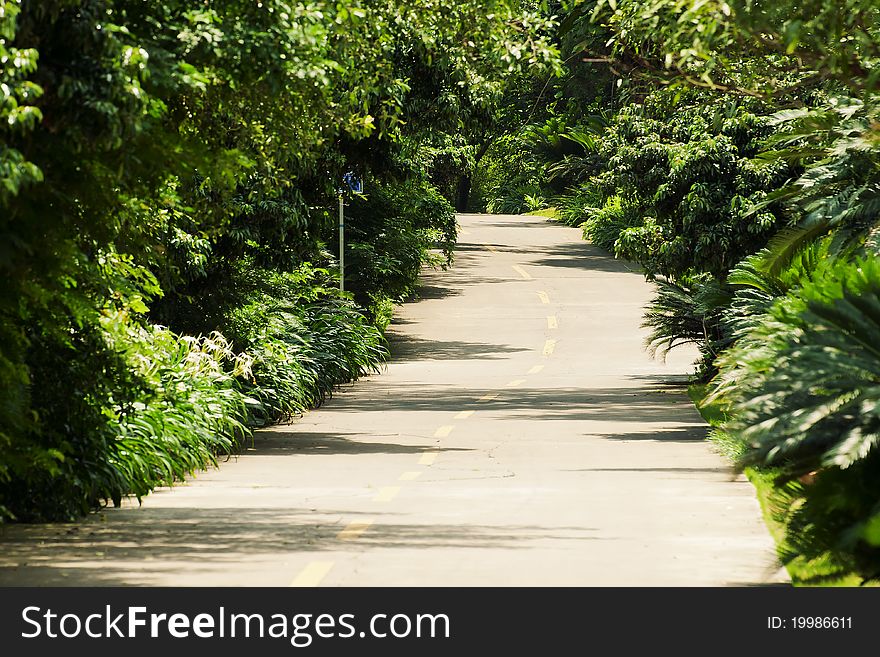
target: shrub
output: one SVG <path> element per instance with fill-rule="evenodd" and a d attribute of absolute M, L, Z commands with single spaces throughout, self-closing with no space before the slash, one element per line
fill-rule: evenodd
<path fill-rule="evenodd" d="M 584 238 L 596 245 L 612 253 L 638 261 L 633 255 L 617 244 L 626 229 L 642 225 L 642 217 L 639 208 L 631 202 L 626 201 L 619 196 L 615 195 L 606 200 L 601 208 L 589 211 L 586 219 L 582 226 Z"/>
<path fill-rule="evenodd" d="M 304 264 L 292 271 L 282 272 L 262 269 L 245 260 L 229 279 L 231 288 L 220 295 L 228 303 L 212 321 L 230 337 L 233 344 L 252 358 L 247 393 L 260 403 L 251 408 L 252 420 L 260 424 L 281 420 L 321 404 L 337 384 L 348 382 L 377 369 L 387 355 L 380 329 L 370 323 L 362 310 L 349 300 L 341 298 L 329 271 Z"/>
<path fill-rule="evenodd" d="M 545 173 L 543 169 L 521 135 L 507 134 L 496 140 L 483 157 L 475 173 L 473 195 L 478 209 L 496 213 L 517 214 L 530 210 L 525 197 L 542 198 L 547 197 Z"/>
<path fill-rule="evenodd" d="M 875 257 L 849 262 L 840 258 L 824 266 L 823 274 L 806 280 L 774 301 L 764 315 L 755 317 L 736 345 L 719 359 L 721 369 L 712 397 L 726 401 L 730 418 L 723 428 L 749 446 L 741 463 L 773 468 L 780 486 L 781 512 L 788 527 L 789 541 L 800 554 L 814 555 L 828 551 L 841 565 L 866 577 L 880 577 L 880 496 L 872 483 L 880 470 L 880 290 L 880 263 Z"/>
<path fill-rule="evenodd" d="M 673 115 L 660 120 L 653 113 L 667 112 L 667 91 L 658 91 L 649 96 L 641 106 L 633 105 L 620 112 L 602 137 L 601 150 L 608 162 L 607 174 L 597 177 L 596 184 L 625 199 L 622 209 L 640 209 L 642 217 L 630 217 L 617 245 L 618 253 L 643 265 L 648 274 L 659 274 L 673 279 L 694 272 L 707 272 L 721 278 L 742 258 L 762 248 L 781 223 L 772 206 L 755 209 L 768 190 L 778 189 L 791 173 L 784 161 L 765 162 L 754 159 L 762 138 L 769 134 L 768 121 L 752 114 L 747 106 L 730 102 L 720 107 L 698 96 L 678 105 Z M 609 220 L 613 227 L 621 219 Z"/>
<path fill-rule="evenodd" d="M 592 216 L 596 209 L 602 206 L 602 197 L 598 190 L 595 186 L 588 184 L 571 189 L 566 193 L 556 199 L 555 203 L 559 218 L 564 224 L 575 227 L 581 227 L 588 218 Z M 592 239 L 589 235 L 585 234 L 585 239 Z"/>
<path fill-rule="evenodd" d="M 30 365 L 43 382 L 31 401 L 41 415 L 25 441 L 19 441 L 8 462 L 13 466 L 0 487 L 0 501 L 9 515 L 19 520 L 70 519 L 109 499 L 118 504 L 123 496 L 133 494 L 140 498 L 157 485 L 169 485 L 186 474 L 215 463 L 216 455 L 231 452 L 248 433 L 246 403 L 237 378 L 248 373 L 249 358 L 233 354 L 227 341 L 218 334 L 201 338 L 182 338 L 161 327 L 142 328 L 129 322 L 124 312 L 109 312 L 98 327 L 79 332 L 65 348 L 71 359 L 64 363 L 65 349 L 60 345 L 43 342 L 44 349 Z M 53 367 L 53 377 L 45 371 Z"/>
<path fill-rule="evenodd" d="M 376 316 L 373 306 L 383 297 L 400 301 L 413 293 L 423 264 L 446 265 L 451 264 L 457 233 L 457 226 L 454 211 L 448 201 L 426 182 L 411 181 L 406 183 L 394 183 L 378 185 L 367 192 L 366 196 L 353 199 L 346 211 L 346 288 L 352 291 L 355 299 L 361 306 L 371 309 L 371 315 Z"/>
<path fill-rule="evenodd" d="M 114 472 L 115 486 L 102 491 L 87 503 L 93 505 L 106 498 L 119 505 L 122 496 L 133 494 L 139 499 L 157 486 L 169 486 L 194 472 L 216 464 L 216 455 L 232 453 L 250 432 L 247 423 L 247 404 L 251 401 L 241 393 L 239 377 L 246 377 L 250 372 L 250 358 L 244 354 L 234 354 L 228 341 L 218 333 L 198 338 L 176 336 L 165 328 L 153 326 L 128 336 L 119 346 L 126 350 L 130 365 L 147 383 L 146 395 L 123 408 L 115 409 L 114 437 L 108 446 L 107 467 Z"/>
<path fill-rule="evenodd" d="M 731 344 L 731 335 L 722 318 L 731 300 L 730 290 L 706 273 L 685 279 L 681 284 L 665 280 L 657 280 L 658 291 L 646 308 L 642 326 L 651 329 L 646 344 L 653 355 L 665 355 L 670 350 L 683 344 L 695 344 L 701 352 L 700 369 L 701 378 L 707 378 L 716 371 L 713 362 L 721 352 Z"/>

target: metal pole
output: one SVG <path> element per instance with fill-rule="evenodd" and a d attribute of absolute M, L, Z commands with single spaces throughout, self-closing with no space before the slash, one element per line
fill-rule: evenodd
<path fill-rule="evenodd" d="M 339 221 L 338 225 L 339 231 L 339 288 L 341 292 L 344 292 L 344 275 L 345 271 L 344 258 L 344 202 L 342 192 L 339 193 Z"/>

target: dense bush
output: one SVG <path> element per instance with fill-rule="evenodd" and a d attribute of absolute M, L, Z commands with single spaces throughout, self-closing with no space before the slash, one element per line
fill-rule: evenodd
<path fill-rule="evenodd" d="M 769 134 L 766 121 L 751 113 L 742 102 L 731 102 L 719 107 L 710 97 L 697 95 L 677 99 L 675 112 L 671 112 L 672 94 L 663 89 L 650 95 L 644 102 L 621 110 L 602 135 L 600 151 L 607 159 L 606 169 L 593 184 L 612 191 L 612 206 L 602 209 L 611 215 L 596 221 L 593 229 L 603 246 L 613 244 L 614 253 L 642 264 L 648 274 L 677 278 L 693 272 L 706 272 L 722 278 L 740 259 L 762 247 L 780 224 L 780 220 L 769 208 L 754 212 L 755 205 L 770 191 L 778 189 L 790 175 L 790 168 L 781 161 L 768 163 L 756 158 L 761 140 Z"/>
<path fill-rule="evenodd" d="M 618 242 L 625 230 L 635 227 L 644 227 L 645 221 L 640 206 L 617 195 L 613 195 L 605 200 L 599 207 L 582 206 L 580 210 L 583 218 L 582 226 L 584 237 L 596 245 L 612 253 L 616 253 Z M 587 200 L 596 201 L 596 193 L 587 196 Z"/>
<path fill-rule="evenodd" d="M 521 136 L 511 134 L 500 137 L 490 146 L 475 175 L 474 188 L 475 201 L 480 209 L 498 213 L 515 214 L 532 210 L 539 199 L 544 199 L 544 188 L 545 174 L 542 167 L 525 146 Z M 528 199 L 533 199 L 531 205 Z"/>
<path fill-rule="evenodd" d="M 399 301 L 412 294 L 422 263 L 451 264 L 453 251 L 457 236 L 457 227 L 452 205 L 426 182 L 411 181 L 383 186 L 362 197 L 355 197 L 345 211 L 351 226 L 346 232 L 347 247 L 346 284 L 362 307 L 372 308 L 378 295 Z"/>
<path fill-rule="evenodd" d="M 337 383 L 348 382 L 376 369 L 386 356 L 381 330 L 367 321 L 364 310 L 338 294 L 333 277 L 325 270 L 317 270 L 306 264 L 294 271 L 281 273 L 263 270 L 246 262 L 230 281 L 238 296 L 219 320 L 233 344 L 245 351 L 252 359 L 248 380 L 243 389 L 260 403 L 251 409 L 255 421 L 263 423 L 286 418 L 322 403 Z"/>
<path fill-rule="evenodd" d="M 701 353 L 698 372 L 704 379 L 716 371 L 714 361 L 733 341 L 733 335 L 725 320 L 725 311 L 731 302 L 732 293 L 728 285 L 715 279 L 710 274 L 702 273 L 683 278 L 679 282 L 657 279 L 657 293 L 645 309 L 643 326 L 650 330 L 646 344 L 653 355 L 664 355 L 677 346 L 693 343 Z"/>
<path fill-rule="evenodd" d="M 505 76 L 555 62 L 555 51 L 541 34 L 548 21 L 508 0 L 411 4 L 393 1 L 354 3 L 225 0 L 208 4 L 174 0 L 0 0 L 0 314 L 0 518 L 70 517 L 102 503 L 168 483 L 236 448 L 253 426 L 283 418 L 320 403 L 336 385 L 377 368 L 385 354 L 381 333 L 390 301 L 406 295 L 435 245 L 448 257 L 456 232 L 449 204 L 426 182 L 443 164 L 422 154 L 430 145 L 450 143 L 452 134 L 475 134 L 497 103 Z M 364 212 L 351 217 L 354 299 L 336 293 L 335 196 L 346 171 L 370 180 Z"/>
<path fill-rule="evenodd" d="M 23 520 L 51 517 L 70 517 L 88 510 L 99 499 L 119 501 L 124 494 L 144 495 L 157 485 L 169 485 L 186 473 L 212 464 L 218 454 L 230 452 L 248 432 L 246 401 L 235 378 L 248 374 L 248 358 L 231 353 L 228 342 L 219 335 L 201 338 L 182 338 L 161 327 L 140 328 L 131 326 L 118 312 L 103 319 L 105 332 L 85 342 L 80 336 L 63 348 L 42 342 L 38 357 L 47 362 L 31 364 L 34 368 L 58 365 L 56 377 L 40 379 L 44 386 L 34 390 L 33 405 L 42 411 L 43 426 L 33 440 L 13 442 L 6 461 L 14 466 L 1 487 L 6 511 Z M 113 373 L 128 372 L 127 386 L 122 387 Z M 78 355 L 85 348 L 93 350 L 87 360 Z M 74 362 L 64 367 L 58 360 L 65 357 Z M 106 364 L 103 369 L 93 369 L 102 359 Z"/>
<path fill-rule="evenodd" d="M 589 240 L 593 237 L 586 232 L 585 221 L 590 218 L 597 207 L 602 207 L 602 193 L 592 185 L 586 185 L 568 189 L 566 193 L 554 200 L 559 220 L 567 225 L 575 227 L 581 227 L 585 230 L 584 237 Z"/>
<path fill-rule="evenodd" d="M 583 228 L 585 238 L 616 255 L 637 262 L 657 284 L 657 294 L 646 310 L 650 349 L 659 352 L 690 342 L 701 348 L 699 375 L 712 381 L 710 401 L 724 410 L 723 436 L 741 461 L 776 483 L 775 509 L 786 531 L 783 559 L 834 564 L 815 573 L 824 578 L 851 572 L 865 578 L 880 578 L 880 502 L 876 485 L 880 467 L 876 389 L 880 381 L 877 347 L 880 342 L 880 146 L 880 76 L 880 7 L 872 0 L 754 3 L 750 2 L 598 0 L 568 6 L 557 36 L 566 63 L 562 81 L 548 84 L 534 98 L 534 107 L 549 95 L 549 115 L 530 115 L 508 139 L 517 151 L 490 161 L 484 174 L 497 182 L 493 198 L 511 199 L 510 209 L 525 208 L 521 181 L 535 182 L 538 195 L 554 205 L 562 222 Z M 583 76 L 585 63 L 605 62 L 612 79 Z M 568 135 L 582 134 L 581 150 L 572 150 Z"/>
<path fill-rule="evenodd" d="M 877 55 L 880 51 L 876 4 L 854 1 L 841 5 L 818 0 L 800 22 L 792 19 L 802 7 L 783 2 L 768 12 L 738 3 L 730 14 L 712 14 L 711 3 L 698 7 L 670 1 L 645 12 L 635 1 L 605 9 L 616 57 L 636 53 L 650 61 L 662 60 L 669 80 L 716 89 L 718 101 L 695 113 L 679 98 L 664 127 L 679 127 L 661 169 L 660 184 L 654 185 L 655 165 L 632 169 L 641 184 L 654 192 L 648 211 L 655 210 L 656 226 L 624 230 L 615 248 L 678 280 L 663 284 L 647 318 L 655 341 L 667 346 L 690 340 L 702 343 L 708 372 L 718 369 L 708 401 L 724 410 L 723 432 L 741 444 L 740 466 L 751 465 L 775 480 L 774 512 L 786 530 L 782 560 L 826 563 L 814 577 L 833 578 L 850 572 L 867 579 L 880 578 L 880 547 L 877 478 L 880 467 L 876 390 L 880 376 L 877 346 L 880 342 L 880 272 L 876 237 L 880 220 L 880 150 L 877 146 Z M 725 111 L 745 95 L 757 98 L 753 115 Z M 633 161 L 652 157 L 649 143 Z M 707 118 L 726 112 L 717 129 Z"/>
<path fill-rule="evenodd" d="M 871 482 L 880 469 L 877 445 L 880 434 L 878 387 L 880 376 L 880 263 L 876 258 L 848 260 L 809 260 L 793 268 L 800 276 L 800 283 L 786 290 L 783 278 L 765 312 L 739 318 L 739 341 L 719 359 L 720 369 L 712 399 L 724 403 L 729 419 L 723 429 L 750 447 L 741 460 L 746 464 L 771 468 L 781 487 L 778 512 L 788 528 L 795 551 L 786 556 L 831 554 L 838 567 L 872 577 L 880 575 L 877 566 L 880 561 L 880 494 Z"/>

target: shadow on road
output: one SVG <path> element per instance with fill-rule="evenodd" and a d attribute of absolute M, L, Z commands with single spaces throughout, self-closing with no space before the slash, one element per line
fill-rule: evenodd
<path fill-rule="evenodd" d="M 462 295 L 462 290 L 447 285 L 441 286 L 425 284 L 418 287 L 414 300 L 429 299 L 442 299 Z"/>
<path fill-rule="evenodd" d="M 503 358 L 504 355 L 529 350 L 500 344 L 476 342 L 431 340 L 412 335 L 407 335 L 395 332 L 392 327 L 387 336 L 392 357 L 395 361 L 456 360 L 493 360 Z"/>
<path fill-rule="evenodd" d="M 346 395 L 333 410 L 338 413 L 379 412 L 383 411 L 448 412 L 466 409 L 498 414 L 497 421 L 516 420 L 527 418 L 549 421 L 574 421 L 578 420 L 619 421 L 630 423 L 644 423 L 667 422 L 682 426 L 682 417 L 693 416 L 695 426 L 671 430 L 662 434 L 620 434 L 620 440 L 650 439 L 650 435 L 655 435 L 658 440 L 694 441 L 704 439 L 706 428 L 694 411 L 692 403 L 685 397 L 651 385 L 603 388 L 513 388 L 500 390 L 488 388 L 473 388 L 436 384 L 408 384 L 403 390 L 399 385 L 385 384 L 379 378 L 372 382 L 369 395 Z M 497 397 L 484 401 L 477 401 L 483 396 L 499 392 Z M 607 435 L 610 440 L 615 435 Z"/>
<path fill-rule="evenodd" d="M 618 441 L 648 441 L 671 442 L 698 442 L 706 440 L 708 433 L 708 427 L 704 425 L 697 424 L 659 430 L 655 430 L 648 432 L 631 432 L 608 434 L 602 434 L 601 437 L 609 440 Z"/>
<path fill-rule="evenodd" d="M 706 473 L 710 474 L 715 473 L 729 475 L 736 474 L 732 467 L 637 467 L 615 468 L 602 467 L 600 468 L 588 468 L 568 469 L 563 471 L 570 472 L 630 472 L 634 473 L 645 472 L 651 472 L 677 474 L 702 474 Z"/>
<path fill-rule="evenodd" d="M 280 455 L 337 454 L 420 454 L 428 451 L 449 452 L 472 451 L 464 448 L 438 447 L 434 444 L 422 445 L 409 445 L 387 442 L 365 441 L 363 434 L 336 434 L 305 431 L 298 428 L 294 431 L 285 431 L 268 429 L 260 431 L 254 439 L 254 446 L 260 454 L 276 456 Z"/>
<path fill-rule="evenodd" d="M 108 509 L 75 525 L 17 526 L 4 528 L 0 586 L 21 585 L 23 572 L 28 586 L 96 586 L 149 585 L 175 575 L 185 576 L 189 582 L 203 573 L 206 583 L 218 584 L 218 566 L 228 565 L 229 570 L 245 568 L 248 562 L 278 559 L 295 552 L 318 553 L 341 546 L 337 535 L 342 528 L 337 519 L 355 520 L 361 515 L 348 510 L 322 509 L 320 518 L 316 518 L 314 509 L 300 508 L 237 507 Z M 369 513 L 376 521 L 357 543 L 362 547 L 377 549 L 421 547 L 496 549 L 520 549 L 530 547 L 531 541 L 562 540 L 570 541 L 599 540 L 591 527 L 550 527 L 515 525 L 405 524 L 396 522 L 390 513 Z M 275 571 L 284 573 L 284 566 L 278 562 Z M 296 573 L 290 566 L 289 578 Z M 282 579 L 277 585 L 288 584 Z"/>
<path fill-rule="evenodd" d="M 526 247 L 500 244 L 490 244 L 497 252 L 531 257 L 518 260 L 521 265 L 538 267 L 544 266 L 618 273 L 630 273 L 640 271 L 636 265 L 612 258 L 605 251 L 585 242 L 564 243 L 547 246 L 530 246 Z M 462 260 L 475 259 L 479 254 L 488 257 L 493 255 L 485 244 L 469 243 L 465 242 L 457 244 L 456 251 L 462 254 L 456 261 L 455 269 L 459 269 Z M 468 263 L 475 267 L 477 262 L 471 263 L 464 262 L 466 267 Z"/>

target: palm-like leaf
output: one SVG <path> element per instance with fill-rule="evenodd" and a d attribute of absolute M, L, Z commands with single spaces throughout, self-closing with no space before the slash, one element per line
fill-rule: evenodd
<path fill-rule="evenodd" d="M 686 344 L 696 344 L 703 357 L 703 373 L 711 370 L 710 364 L 722 349 L 729 345 L 730 337 L 721 322 L 722 311 L 731 303 L 731 294 L 728 288 L 708 275 L 696 276 L 681 284 L 666 280 L 657 280 L 658 289 L 657 294 L 646 309 L 642 326 L 651 329 L 646 343 L 651 354 L 663 356 L 675 347 Z"/>
<path fill-rule="evenodd" d="M 731 279 L 744 287 L 735 294 L 744 311 L 735 322 L 737 343 L 716 361 L 720 368 L 710 399 L 727 401 L 725 431 L 741 440 L 746 448 L 740 464 L 771 468 L 777 477 L 775 512 L 786 528 L 786 543 L 780 555 L 785 563 L 797 559 L 822 560 L 824 577 L 832 578 L 851 571 L 871 580 L 880 576 L 880 495 L 877 484 L 880 473 L 880 260 L 876 256 L 854 260 L 826 258 L 830 237 L 802 253 L 781 276 L 773 277 L 755 265 L 762 253 L 736 270 Z"/>
<path fill-rule="evenodd" d="M 739 344 L 725 357 L 722 366 L 734 364 L 736 387 L 722 377 L 716 384 L 729 393 L 735 389 L 734 419 L 728 428 L 751 446 L 743 462 L 780 466 L 788 476 L 797 477 L 823 467 L 847 467 L 875 452 L 880 436 L 880 261 L 870 259 L 847 263 L 839 261 L 826 276 L 781 299 L 771 309 L 768 322 L 754 330 L 750 338 Z"/>
<path fill-rule="evenodd" d="M 773 121 L 782 130 L 769 140 L 768 146 L 783 149 L 765 152 L 764 157 L 791 161 L 794 155 L 807 166 L 802 175 L 788 185 L 769 194 L 750 211 L 756 213 L 773 204 L 789 205 L 801 218 L 797 224 L 782 231 L 770 241 L 764 265 L 766 271 L 775 274 L 785 268 L 792 257 L 807 244 L 831 231 L 835 232 L 835 250 L 844 251 L 863 241 L 865 237 L 880 221 L 880 132 L 877 119 L 880 109 L 875 102 L 866 105 L 854 98 L 832 98 L 827 108 L 788 110 L 775 114 Z"/>

